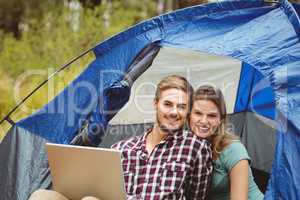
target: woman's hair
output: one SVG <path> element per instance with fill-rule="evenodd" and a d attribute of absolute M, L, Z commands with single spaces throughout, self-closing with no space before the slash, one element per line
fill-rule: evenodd
<path fill-rule="evenodd" d="M 203 85 L 198 88 L 194 93 L 192 102 L 194 102 L 198 100 L 207 100 L 212 102 L 215 104 L 219 111 L 221 119 L 221 122 L 218 128 L 214 134 L 207 139 L 212 143 L 213 153 L 214 156 L 218 156 L 224 149 L 227 146 L 233 141 L 238 139 L 238 137 L 231 133 L 226 130 L 227 121 L 226 118 L 227 113 L 226 110 L 226 106 L 225 102 L 224 97 L 220 89 L 213 87 L 209 85 Z"/>

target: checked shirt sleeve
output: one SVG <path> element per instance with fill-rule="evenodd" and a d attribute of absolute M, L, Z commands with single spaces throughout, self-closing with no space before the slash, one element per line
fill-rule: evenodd
<path fill-rule="evenodd" d="M 189 199 L 196 200 L 205 200 L 207 197 L 210 182 L 213 169 L 212 158 L 212 154 L 210 146 L 206 141 L 202 141 L 200 147 L 200 148 L 197 153 L 197 158 L 195 159 L 195 163 L 194 168 L 191 175 L 190 183 L 190 187 L 189 191 L 187 195 Z"/>

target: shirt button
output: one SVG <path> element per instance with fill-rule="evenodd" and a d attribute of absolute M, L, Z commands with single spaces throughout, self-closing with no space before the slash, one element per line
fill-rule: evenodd
<path fill-rule="evenodd" d="M 143 160 L 146 160 L 147 159 L 147 155 L 143 153 L 141 154 L 140 154 L 139 158 Z"/>

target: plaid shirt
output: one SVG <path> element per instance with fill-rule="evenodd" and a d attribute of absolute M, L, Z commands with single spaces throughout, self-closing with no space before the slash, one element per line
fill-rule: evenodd
<path fill-rule="evenodd" d="M 174 135 L 170 134 L 167 138 L 157 144 L 149 156 L 146 150 L 146 137 L 149 132 L 141 136 L 134 137 L 128 140 L 123 140 L 111 147 L 122 151 L 122 160 L 125 184 L 125 188 L 128 199 L 149 200 L 153 200 L 172 199 L 176 200 L 181 199 L 206 199 L 207 193 L 212 171 L 212 155 L 210 146 L 207 141 L 199 138 L 193 134 L 187 131 L 185 132 L 180 132 Z"/>

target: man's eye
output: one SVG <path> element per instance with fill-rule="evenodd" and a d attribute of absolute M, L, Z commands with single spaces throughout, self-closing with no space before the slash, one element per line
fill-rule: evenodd
<path fill-rule="evenodd" d="M 186 105 L 178 105 L 178 108 L 181 109 L 186 109 Z"/>
<path fill-rule="evenodd" d="M 164 102 L 164 105 L 167 106 L 171 106 L 171 103 L 169 102 Z"/>
<path fill-rule="evenodd" d="M 216 118 L 218 116 L 215 114 L 214 114 L 207 115 L 211 118 Z"/>

